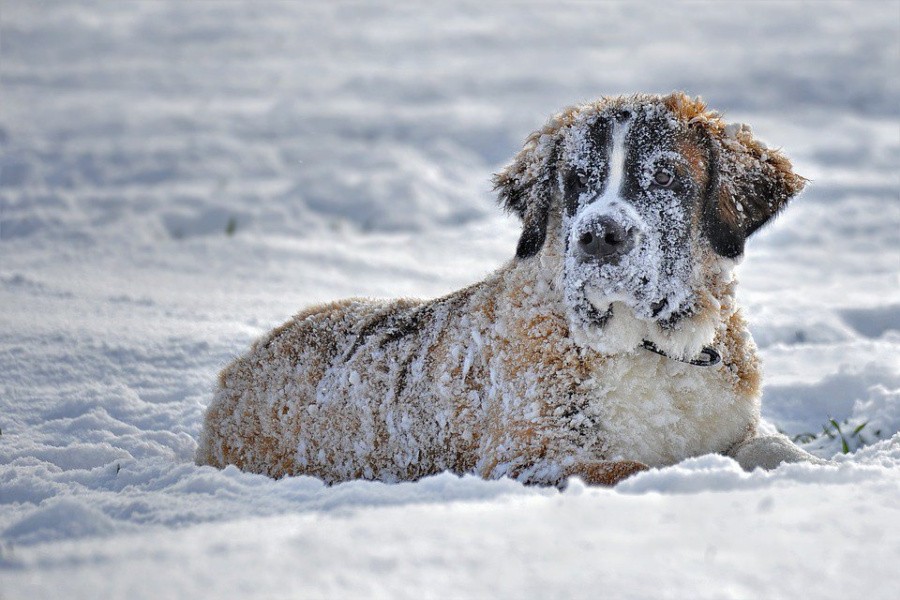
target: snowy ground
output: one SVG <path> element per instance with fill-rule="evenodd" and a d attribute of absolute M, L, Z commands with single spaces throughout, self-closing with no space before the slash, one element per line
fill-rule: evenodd
<path fill-rule="evenodd" d="M 900 3 L 558 3 L 409 5 L 131 1 L 88 4 L 4 1 L 0 5 L 0 598 L 585 597 L 661 598 L 894 597 L 900 546 L 900 109 Z M 676 89 L 694 92 L 784 150 L 812 184 L 782 218 L 752 241 L 741 271 L 741 296 L 765 361 L 764 417 L 834 464 L 744 474 L 728 459 L 711 455 L 640 475 L 610 491 L 574 484 L 565 492 L 445 475 L 403 485 L 356 482 L 328 488 L 308 477 L 280 480 L 192 465 L 200 421 L 217 370 L 259 335 L 308 303 L 351 295 L 434 296 L 479 279 L 513 254 L 517 225 L 494 208 L 488 178 L 556 108 L 603 94 Z"/>

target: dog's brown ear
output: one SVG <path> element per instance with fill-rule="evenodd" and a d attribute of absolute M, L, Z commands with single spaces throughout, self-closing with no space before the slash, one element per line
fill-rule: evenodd
<path fill-rule="evenodd" d="M 720 121 L 707 124 L 710 135 L 710 179 L 707 191 L 703 217 L 704 231 L 714 250 L 722 256 L 733 258 L 743 254 L 745 239 L 763 226 L 803 189 L 807 180 L 793 172 L 791 162 L 778 151 L 768 149 L 753 137 L 750 128 L 745 125 L 725 125 Z"/>
<path fill-rule="evenodd" d="M 522 221 L 523 229 L 517 245 L 516 256 L 520 258 L 529 258 L 537 254 L 544 244 L 556 177 L 557 150 L 555 145 L 551 148 L 544 147 L 547 141 L 533 134 L 526 143 L 525 147 L 515 158 L 513 162 L 493 178 L 494 188 L 498 193 L 498 201 L 504 209 L 517 215 Z"/>

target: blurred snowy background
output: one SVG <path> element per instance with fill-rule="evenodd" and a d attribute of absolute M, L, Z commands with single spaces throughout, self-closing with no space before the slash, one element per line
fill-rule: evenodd
<path fill-rule="evenodd" d="M 900 106 L 900 1 L 798 2 L 407 3 L 98 1 L 92 3 L 0 1 L 0 598 L 192 597 L 595 597 L 598 589 L 619 597 L 803 597 L 852 594 L 890 598 L 900 544 Z M 346 296 L 434 296 L 477 280 L 513 255 L 518 225 L 494 207 L 489 178 L 551 114 L 563 106 L 603 95 L 678 90 L 701 95 L 730 120 L 750 123 L 761 138 L 783 149 L 811 184 L 785 214 L 748 244 L 740 295 L 765 362 L 764 417 L 835 465 L 785 467 L 769 474 L 743 474 L 727 458 L 705 457 L 642 475 L 610 491 L 573 486 L 565 493 L 447 475 L 396 486 L 359 482 L 328 488 L 308 477 L 281 480 L 193 466 L 195 442 L 216 371 L 260 334 L 309 303 Z"/>

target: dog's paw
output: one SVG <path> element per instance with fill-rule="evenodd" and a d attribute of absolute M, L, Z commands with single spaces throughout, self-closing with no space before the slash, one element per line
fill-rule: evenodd
<path fill-rule="evenodd" d="M 796 446 L 790 439 L 782 435 L 772 435 L 751 438 L 742 442 L 732 449 L 728 454 L 737 461 L 744 470 L 749 471 L 759 468 L 770 470 L 775 468 L 784 463 L 793 463 L 804 462 L 823 465 L 828 463 Z"/>
<path fill-rule="evenodd" d="M 578 477 L 590 485 L 601 485 L 612 486 L 637 473 L 649 469 L 648 465 L 637 461 L 624 460 L 622 461 L 586 461 L 577 463 L 565 471 L 567 477 Z"/>

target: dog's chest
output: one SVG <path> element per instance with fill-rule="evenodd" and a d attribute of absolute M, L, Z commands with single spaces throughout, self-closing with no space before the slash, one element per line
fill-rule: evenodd
<path fill-rule="evenodd" d="M 759 419 L 758 399 L 738 394 L 721 371 L 724 366 L 700 367 L 657 356 L 648 352 L 638 352 L 609 359 L 595 370 L 588 390 L 584 415 L 595 424 L 589 435 L 596 437 L 588 443 L 606 459 L 627 459 L 640 461 L 652 466 L 662 466 L 675 463 L 688 457 L 714 452 L 723 452 L 744 438 Z"/>

